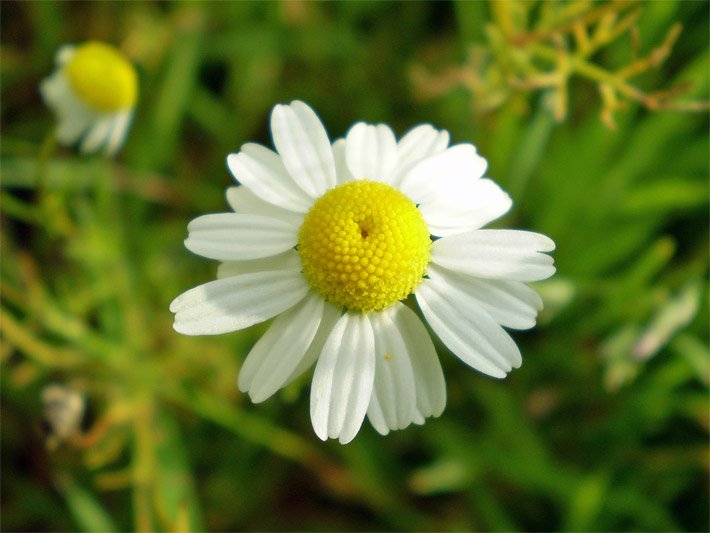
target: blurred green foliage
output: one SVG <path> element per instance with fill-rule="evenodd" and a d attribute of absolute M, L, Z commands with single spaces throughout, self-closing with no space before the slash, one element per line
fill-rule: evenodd
<path fill-rule="evenodd" d="M 708 3 L 659 0 L 655 2 L 195 2 L 3 2 L 1 24 L 2 189 L 1 193 L 2 529 L 23 530 L 708 530 L 708 159 Z M 366 424 L 352 445 L 319 442 L 308 419 L 308 376 L 261 406 L 253 406 L 234 386 L 239 365 L 265 326 L 219 337 L 188 338 L 173 333 L 168 304 L 176 294 L 214 277 L 215 266 L 183 249 L 186 222 L 198 214 L 225 210 L 226 155 L 248 140 L 269 144 L 268 113 L 273 104 L 297 98 L 313 104 L 336 139 L 356 120 L 390 123 L 399 134 L 420 122 L 451 130 L 453 142 L 474 142 L 490 162 L 489 175 L 511 193 L 516 205 L 500 225 L 538 230 L 556 240 L 558 275 L 537 287 L 547 302 L 536 331 L 514 334 L 524 353 L 524 366 L 502 382 L 467 370 L 440 348 L 450 398 L 442 418 L 381 438 Z M 38 96 L 37 85 L 52 69 L 54 52 L 61 44 L 99 38 L 121 47 L 140 69 L 141 94 L 128 144 L 116 161 L 81 156 L 52 144 L 53 118 Z M 42 391 L 53 382 L 83 394 L 88 406 L 80 430 L 61 438 L 44 421 Z"/>

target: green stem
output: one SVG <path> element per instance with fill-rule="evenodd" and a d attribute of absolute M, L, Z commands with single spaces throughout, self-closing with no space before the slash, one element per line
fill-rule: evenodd
<path fill-rule="evenodd" d="M 610 85 L 623 94 L 632 99 L 640 102 L 646 106 L 647 100 L 642 92 L 633 86 L 625 82 L 615 74 L 607 71 L 600 67 L 586 61 L 581 57 L 577 55 L 573 55 L 569 57 L 568 67 L 570 71 L 598 83 L 605 83 Z M 533 46 L 533 52 L 540 57 L 551 62 L 557 63 L 559 54 L 558 50 L 552 47 L 540 44 Z"/>

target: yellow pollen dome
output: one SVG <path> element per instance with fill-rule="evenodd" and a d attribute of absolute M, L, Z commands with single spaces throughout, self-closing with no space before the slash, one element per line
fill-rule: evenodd
<path fill-rule="evenodd" d="M 132 107 L 135 103 L 137 96 L 137 77 L 134 68 L 121 52 L 109 45 L 99 42 L 89 42 L 77 47 L 73 56 L 66 65 L 66 73 L 72 87 L 84 102 L 100 111 L 113 112 Z"/>
<path fill-rule="evenodd" d="M 431 243 L 428 228 L 415 204 L 398 190 L 387 184 L 365 180 L 346 183 L 330 190 L 317 200 L 307 214 L 299 231 L 298 248 L 305 276 L 311 286 L 328 301 L 355 310 L 366 312 L 384 309 L 412 293 L 423 277 L 429 260 Z"/>

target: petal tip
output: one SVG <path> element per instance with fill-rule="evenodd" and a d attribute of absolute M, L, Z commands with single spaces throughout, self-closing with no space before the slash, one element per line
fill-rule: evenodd
<path fill-rule="evenodd" d="M 349 443 L 354 439 L 355 435 L 348 435 L 346 436 L 339 436 L 338 441 L 341 445 L 345 445 Z"/>
<path fill-rule="evenodd" d="M 227 166 L 230 171 L 234 176 L 236 179 L 236 169 L 234 168 L 238 163 L 238 157 L 239 153 L 237 152 L 232 152 L 234 153 L 229 153 L 226 158 L 226 162 Z"/>
<path fill-rule="evenodd" d="M 313 428 L 316 435 L 320 440 L 325 442 L 328 439 L 327 428 L 317 427 L 314 423 Z"/>
<path fill-rule="evenodd" d="M 188 323 L 180 321 L 177 315 L 173 324 L 173 329 L 177 332 L 184 335 L 190 336 L 194 336 L 199 335 L 188 327 Z"/>
<path fill-rule="evenodd" d="M 173 313 L 177 313 L 179 311 L 180 307 L 180 303 L 182 299 L 182 294 L 173 299 L 169 305 L 169 311 Z"/>
<path fill-rule="evenodd" d="M 248 393 L 249 391 L 249 385 L 246 381 L 243 376 L 244 376 L 243 372 L 240 370 L 239 374 L 238 372 L 237 380 L 236 384 L 239 391 L 243 393 Z"/>
<path fill-rule="evenodd" d="M 257 404 L 262 403 L 268 399 L 272 394 L 266 394 L 262 391 L 254 390 L 253 389 L 248 392 L 250 399 L 253 404 Z"/>
<path fill-rule="evenodd" d="M 294 100 L 293 100 L 289 103 L 289 107 L 296 108 L 305 109 L 311 112 L 315 113 L 315 112 L 311 106 L 304 101 L 303 100 L 296 99 Z"/>
<path fill-rule="evenodd" d="M 539 238 L 539 242 L 538 247 L 539 247 L 539 251 L 544 252 L 550 252 L 556 250 L 556 245 L 554 241 L 549 237 L 543 234 L 538 234 Z"/>

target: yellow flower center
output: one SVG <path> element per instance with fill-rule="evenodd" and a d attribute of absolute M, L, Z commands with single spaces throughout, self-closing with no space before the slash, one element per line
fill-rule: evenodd
<path fill-rule="evenodd" d="M 383 309 L 411 294 L 422 279 L 429 259 L 431 242 L 427 226 L 415 204 L 398 190 L 387 184 L 365 180 L 346 183 L 330 190 L 317 200 L 305 217 L 298 236 L 299 251 L 305 276 L 311 286 L 328 301 L 351 309 L 365 312 Z"/>
<path fill-rule="evenodd" d="M 77 47 L 73 56 L 66 65 L 66 73 L 72 87 L 84 102 L 100 111 L 113 112 L 132 107 L 136 102 L 138 87 L 136 73 L 131 63 L 115 48 L 104 43 L 96 42 L 89 42 Z"/>

